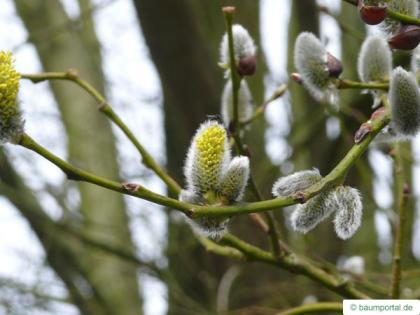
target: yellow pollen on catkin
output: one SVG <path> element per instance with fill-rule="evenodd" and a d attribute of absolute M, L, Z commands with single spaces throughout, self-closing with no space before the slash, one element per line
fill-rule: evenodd
<path fill-rule="evenodd" d="M 222 162 L 225 151 L 226 131 L 222 126 L 218 125 L 210 126 L 199 135 L 196 139 L 196 147 L 198 155 L 198 164 L 204 178 L 209 181 L 209 184 L 216 184 L 219 174 L 219 168 Z"/>
<path fill-rule="evenodd" d="M 16 98 L 18 93 L 19 87 L 20 74 L 14 69 L 14 58 L 10 52 L 0 52 L 0 107 L 3 112 L 6 107 L 15 107 L 16 103 Z"/>
<path fill-rule="evenodd" d="M 23 123 L 21 119 L 20 112 L 16 101 L 19 88 L 20 74 L 14 69 L 14 58 L 10 52 L 4 52 L 0 51 L 0 143 L 13 142 L 23 133 Z"/>

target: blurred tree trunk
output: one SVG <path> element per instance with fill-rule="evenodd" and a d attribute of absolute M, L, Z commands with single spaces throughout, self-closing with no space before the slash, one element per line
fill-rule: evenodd
<path fill-rule="evenodd" d="M 40 0 L 33 1 L 15 0 L 16 7 L 29 33 L 29 38 L 35 45 L 45 71 L 65 71 L 70 68 L 76 68 L 80 75 L 101 91 L 105 90 L 101 67 L 99 46 L 94 32 L 92 20 L 86 16 L 81 28 L 74 29 L 60 2 L 53 0 L 44 1 Z M 119 176 L 114 139 L 109 123 L 97 110 L 98 105 L 87 93 L 71 83 L 55 81 L 50 84 L 59 107 L 68 137 L 69 160 L 76 165 L 105 177 L 118 180 Z M 96 312 L 86 312 L 86 314 L 142 314 L 136 270 L 130 263 L 98 250 L 87 248 L 75 258 L 82 268 L 77 276 L 85 279 L 95 294 L 91 297 L 85 295 L 85 299 L 95 299 L 100 311 Z M 130 251 L 134 250 L 130 235 L 123 197 L 117 193 L 105 191 L 101 188 L 85 183 L 77 183 L 81 195 L 80 212 L 84 218 L 82 224 L 86 233 L 100 241 L 121 247 Z M 81 9 L 89 6 L 89 1 L 80 0 Z M 61 262 L 71 264 L 72 260 Z"/>
<path fill-rule="evenodd" d="M 184 183 L 182 170 L 186 153 L 192 137 L 199 124 L 206 120 L 206 115 L 219 113 L 221 94 L 224 82 L 222 70 L 217 67 L 220 40 L 225 31 L 225 23 L 221 9 L 228 1 L 209 2 L 190 0 L 171 1 L 167 0 L 134 0 L 141 26 L 153 60 L 159 72 L 163 88 L 164 100 L 166 145 L 168 154 L 168 169 L 180 183 Z M 214 312 L 218 281 L 229 265 L 226 259 L 207 254 L 191 234 L 191 230 L 178 220 L 178 215 L 174 213 L 170 218 L 167 253 L 169 261 L 169 269 L 185 292 L 203 307 L 203 313 Z M 250 139 L 254 172 L 262 182 L 266 182 L 274 176 L 268 160 L 264 153 L 264 123 L 261 119 L 253 127 L 249 134 Z M 259 3 L 254 1 L 245 1 L 238 6 L 234 22 L 244 24 L 258 44 L 259 34 Z M 245 218 L 239 218 L 235 222 L 235 232 L 243 234 L 254 242 L 266 242 L 266 237 L 260 233 L 248 232 L 257 228 Z M 260 52 L 258 74 L 248 80 L 257 105 L 261 102 L 264 94 L 263 83 L 264 68 Z M 242 306 L 254 302 L 260 298 L 258 294 L 248 292 L 246 296 L 239 297 L 232 304 Z M 181 303 L 169 297 L 169 314 L 187 314 Z M 263 275 L 249 277 L 247 273 L 247 281 L 262 283 Z"/>

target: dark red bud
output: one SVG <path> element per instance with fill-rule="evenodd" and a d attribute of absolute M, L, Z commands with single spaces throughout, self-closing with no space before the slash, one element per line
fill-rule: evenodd
<path fill-rule="evenodd" d="M 341 61 L 328 52 L 327 55 L 327 66 L 329 73 L 330 77 L 338 78 L 342 72 L 344 70 L 343 69 Z"/>
<path fill-rule="evenodd" d="M 302 84 L 303 83 L 302 76 L 298 73 L 291 73 L 290 77 L 291 79 L 299 84 Z"/>
<path fill-rule="evenodd" d="M 239 75 L 244 76 L 248 75 L 249 76 L 254 74 L 256 70 L 256 62 L 257 64 L 256 56 L 250 56 L 240 59 L 238 64 L 237 71 Z"/>
<path fill-rule="evenodd" d="M 388 42 L 391 48 L 403 50 L 411 50 L 417 47 L 420 42 L 420 27 L 415 25 L 402 25 L 396 33 Z"/>
<path fill-rule="evenodd" d="M 386 108 L 382 106 L 383 107 L 378 108 L 377 110 L 373 112 L 370 118 L 371 120 L 375 120 L 379 119 L 383 116 L 386 111 Z"/>
<path fill-rule="evenodd" d="M 367 123 L 363 123 L 360 127 L 356 132 L 354 138 L 354 142 L 357 144 L 361 142 L 365 137 L 367 135 L 372 132 L 372 128 L 371 124 Z"/>
<path fill-rule="evenodd" d="M 387 9 L 386 5 L 377 5 L 379 6 L 371 5 L 365 5 L 363 0 L 359 0 L 358 2 L 358 6 L 359 14 L 361 18 L 366 24 L 371 25 L 376 25 L 380 23 L 385 19 L 387 11 Z"/>

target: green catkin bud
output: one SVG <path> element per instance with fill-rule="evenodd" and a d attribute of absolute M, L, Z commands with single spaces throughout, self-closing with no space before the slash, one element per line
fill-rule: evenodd
<path fill-rule="evenodd" d="M 219 123 L 215 121 L 207 121 L 201 125 L 192 140 L 187 156 L 184 172 L 187 182 L 187 186 L 188 190 L 197 194 L 206 195 L 204 194 L 214 192 L 219 189 L 224 170 L 225 170 L 230 160 L 230 150 L 228 144 L 227 134 L 225 128 Z"/>
<path fill-rule="evenodd" d="M 402 14 L 414 17 L 417 17 L 419 12 L 419 7 L 418 0 L 388 0 L 387 5 L 388 9 L 395 11 Z M 383 30 L 390 35 L 396 32 L 401 25 L 401 22 L 395 20 L 390 18 L 385 18 L 384 22 L 381 25 Z"/>
<path fill-rule="evenodd" d="M 325 101 L 335 105 L 338 91 L 333 86 L 327 64 L 328 60 L 328 54 L 323 45 L 315 35 L 309 32 L 303 32 L 296 38 L 294 53 L 294 63 L 297 70 L 301 76 L 303 85 L 317 101 L 321 102 Z"/>
<path fill-rule="evenodd" d="M 241 59 L 248 58 L 256 55 L 256 47 L 252 38 L 246 29 L 242 25 L 236 24 L 232 26 L 233 43 L 235 62 L 237 62 Z M 230 57 L 228 41 L 228 37 L 225 32 L 220 45 L 220 64 L 226 66 L 226 69 L 230 63 Z"/>
<path fill-rule="evenodd" d="M 359 54 L 358 61 L 358 73 L 360 78 L 362 82 L 379 81 L 383 81 L 389 79 L 390 74 L 392 69 L 392 55 L 387 42 L 382 36 L 378 35 L 374 35 L 368 37 L 363 43 Z"/>
<path fill-rule="evenodd" d="M 298 205 L 292 213 L 290 220 L 292 228 L 296 231 L 300 232 L 305 234 L 317 226 L 321 222 L 331 215 L 337 208 L 335 200 L 334 195 L 331 191 L 325 191 L 312 198 L 302 205 Z"/>
<path fill-rule="evenodd" d="M 284 177 L 279 178 L 273 185 L 272 194 L 276 197 L 287 197 L 292 195 L 300 191 L 303 191 L 322 179 L 318 169 L 314 169 L 312 170 L 308 170 L 300 171 Z"/>
<path fill-rule="evenodd" d="M 406 71 L 402 68 L 398 66 L 392 73 L 389 92 L 389 99 L 391 106 L 391 127 L 395 132 L 404 136 L 412 136 L 416 135 L 420 127 L 420 97 L 419 88 L 415 77 L 413 74 Z"/>
<path fill-rule="evenodd" d="M 232 159 L 230 163 L 226 173 L 223 178 L 220 190 L 220 194 L 224 197 L 230 202 L 240 201 L 243 197 L 244 192 L 247 184 L 250 172 L 249 161 L 248 157 L 243 156 L 239 156 Z"/>
<path fill-rule="evenodd" d="M 253 111 L 253 102 L 250 90 L 246 81 L 242 79 L 238 95 L 238 112 L 240 121 L 245 121 L 251 118 Z M 221 113 L 224 124 L 228 126 L 233 119 L 233 94 L 232 83 L 230 79 L 226 84 L 222 95 L 221 108 Z"/>
<path fill-rule="evenodd" d="M 363 208 L 359 191 L 357 189 L 347 186 L 340 186 L 335 190 L 334 194 L 336 201 L 337 206 L 337 210 L 334 221 L 335 230 L 339 238 L 344 240 L 348 239 L 353 236 L 356 231 L 360 227 L 362 219 Z"/>
<path fill-rule="evenodd" d="M 20 112 L 16 100 L 19 88 L 20 75 L 14 68 L 14 58 L 10 52 L 0 52 L 0 143 L 11 142 L 16 142 L 23 133 L 23 123 Z"/>

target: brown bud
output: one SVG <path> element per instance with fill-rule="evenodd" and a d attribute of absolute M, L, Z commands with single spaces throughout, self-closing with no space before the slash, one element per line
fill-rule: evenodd
<path fill-rule="evenodd" d="M 123 189 L 124 189 L 129 192 L 133 193 L 137 191 L 140 187 L 140 185 L 133 183 L 123 183 L 122 185 Z"/>
<path fill-rule="evenodd" d="M 250 56 L 240 59 L 237 67 L 237 71 L 239 75 L 243 76 L 247 75 L 249 76 L 254 74 L 256 70 L 256 56 L 254 55 L 255 56 Z"/>
<path fill-rule="evenodd" d="M 359 0 L 358 2 L 358 6 L 359 14 L 361 18 L 366 24 L 371 25 L 376 25 L 380 23 L 385 19 L 387 11 L 387 9 L 386 5 L 380 5 L 376 6 L 372 5 L 365 5 L 363 0 Z"/>
<path fill-rule="evenodd" d="M 225 13 L 230 14 L 234 14 L 236 9 L 234 6 L 226 6 L 222 8 L 222 11 Z"/>
<path fill-rule="evenodd" d="M 343 69 L 341 61 L 328 52 L 327 55 L 327 66 L 329 73 L 330 77 L 338 78 L 342 72 L 344 70 Z"/>
<path fill-rule="evenodd" d="M 382 107 L 379 108 L 373 112 L 370 118 L 371 120 L 375 120 L 379 119 L 383 116 L 386 111 L 386 108 L 382 106 Z"/>
<path fill-rule="evenodd" d="M 371 124 L 367 123 L 363 123 L 360 127 L 356 132 L 354 138 L 354 142 L 357 144 L 361 142 L 364 138 L 367 135 L 372 132 L 372 128 Z"/>
<path fill-rule="evenodd" d="M 411 50 L 417 47 L 420 41 L 420 27 L 415 25 L 402 25 L 396 33 L 388 42 L 391 48 L 403 50 Z"/>
<path fill-rule="evenodd" d="M 74 68 L 69 68 L 66 73 L 66 74 L 69 78 L 74 79 L 78 77 L 79 76 L 79 72 L 78 69 Z"/>
<path fill-rule="evenodd" d="M 302 76 L 298 73 L 292 73 L 290 76 L 291 79 L 299 84 L 302 84 L 303 83 Z"/>

